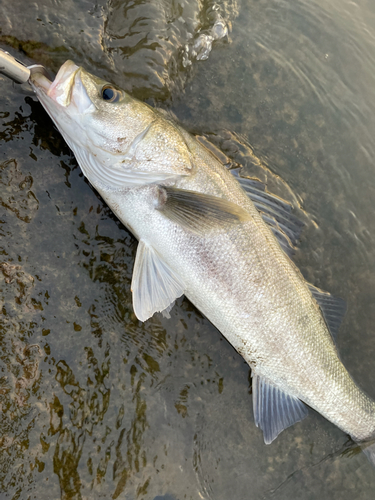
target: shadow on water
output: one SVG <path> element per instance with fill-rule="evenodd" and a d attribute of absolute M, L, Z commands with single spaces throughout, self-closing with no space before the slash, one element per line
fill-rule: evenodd
<path fill-rule="evenodd" d="M 0 76 L 0 291 L 2 314 L 0 318 L 0 498 L 74 499 L 105 498 L 161 500 L 202 499 L 370 499 L 375 488 L 375 476 L 362 453 L 357 455 L 344 434 L 313 411 L 307 419 L 283 432 L 271 446 L 266 446 L 253 421 L 249 369 L 238 354 L 184 297 L 178 300 L 168 320 L 158 315 L 141 324 L 132 311 L 130 285 L 137 242 L 85 181 L 74 158 L 38 102 Z M 308 223 L 295 258 L 307 280 L 347 300 L 349 310 L 338 340 L 341 358 L 360 385 L 374 398 L 373 378 L 375 269 L 373 201 L 375 193 L 374 153 L 374 11 L 371 5 L 358 5 L 352 2 L 226 1 L 86 1 L 57 3 L 46 0 L 33 4 L 0 1 L 3 17 L 0 23 L 1 48 L 19 50 L 18 58 L 45 64 L 54 73 L 68 57 L 138 96 L 172 110 L 187 129 L 212 143 L 225 164 L 245 166 L 246 173 L 267 183 L 269 190 L 291 201 Z"/>

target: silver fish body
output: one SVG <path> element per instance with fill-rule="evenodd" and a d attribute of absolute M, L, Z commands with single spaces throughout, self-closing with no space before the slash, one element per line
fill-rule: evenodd
<path fill-rule="evenodd" d="M 269 443 L 285 428 L 306 416 L 305 402 L 359 442 L 375 438 L 375 404 L 354 382 L 340 360 L 334 342 L 316 298 L 298 270 L 281 248 L 273 233 L 238 182 L 206 148 L 169 118 L 79 68 L 67 61 L 52 84 L 43 77 L 33 76 L 32 84 L 39 98 L 74 152 L 84 173 L 119 218 L 140 241 L 136 259 L 132 286 L 134 309 L 139 319 L 145 320 L 155 312 L 170 308 L 176 298 L 184 293 L 195 306 L 213 323 L 252 368 L 254 413 L 256 424 L 263 429 L 265 442 Z M 371 450 L 370 460 L 374 461 L 374 454 Z"/>
<path fill-rule="evenodd" d="M 196 153 L 199 160 L 198 167 L 203 173 L 198 178 L 175 182 L 176 187 L 211 194 L 216 182 L 216 168 L 220 169 L 221 186 L 214 187 L 215 195 L 223 197 L 240 205 L 252 215 L 251 220 L 203 238 L 178 227 L 154 209 L 152 187 L 146 186 L 120 195 L 113 201 L 107 200 L 110 207 L 138 238 L 148 242 L 178 274 L 184 284 L 184 294 L 219 330 L 249 364 L 253 374 L 271 381 L 287 393 L 306 403 L 357 440 L 367 439 L 375 433 L 375 403 L 358 388 L 339 359 L 336 348 L 318 306 L 299 271 L 281 249 L 274 236 L 235 179 L 221 167 L 204 148 L 195 142 Z M 99 190 L 104 198 L 106 193 Z"/>

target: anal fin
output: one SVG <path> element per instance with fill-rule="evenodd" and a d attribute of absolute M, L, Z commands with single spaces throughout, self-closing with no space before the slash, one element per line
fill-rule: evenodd
<path fill-rule="evenodd" d="M 270 444 L 283 430 L 306 417 L 308 413 L 308 409 L 299 399 L 289 395 L 267 380 L 253 373 L 252 392 L 253 390 L 253 407 L 255 423 L 263 432 L 264 440 L 265 444 Z"/>
<path fill-rule="evenodd" d="M 145 321 L 155 313 L 164 311 L 168 314 L 176 298 L 180 297 L 184 292 L 184 285 L 178 275 L 170 268 L 153 248 L 140 239 L 137 250 L 131 286 L 133 295 L 133 308 L 138 320 Z"/>

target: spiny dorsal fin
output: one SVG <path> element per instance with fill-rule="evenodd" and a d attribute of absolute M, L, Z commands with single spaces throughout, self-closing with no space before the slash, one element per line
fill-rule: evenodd
<path fill-rule="evenodd" d="M 264 221 L 268 224 L 279 242 L 281 247 L 289 257 L 293 256 L 295 250 L 295 246 L 299 238 L 301 232 L 305 224 L 291 213 L 292 207 L 289 203 L 277 197 L 265 192 L 265 185 L 259 181 L 247 178 L 240 177 L 239 173 L 240 169 L 233 169 L 229 171 L 238 181 L 255 206 L 261 214 Z"/>
<path fill-rule="evenodd" d="M 310 284 L 308 284 L 309 289 L 319 306 L 321 310 L 326 323 L 334 341 L 336 342 L 337 338 L 337 334 L 341 324 L 344 316 L 346 312 L 346 304 L 344 300 L 340 298 L 335 297 L 328 293 L 323 291 L 316 287 Z"/>
<path fill-rule="evenodd" d="M 255 423 L 263 432 L 264 440 L 265 444 L 270 444 L 283 430 L 306 417 L 308 413 L 308 409 L 299 399 L 289 395 L 264 378 L 257 375 L 253 374 L 252 390 L 253 394 L 253 408 Z"/>

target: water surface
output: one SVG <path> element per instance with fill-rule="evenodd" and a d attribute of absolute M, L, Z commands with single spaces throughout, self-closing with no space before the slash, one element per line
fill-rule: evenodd
<path fill-rule="evenodd" d="M 312 410 L 308 418 L 282 433 L 272 445 L 266 447 L 252 417 L 250 369 L 221 335 L 184 297 L 178 300 L 169 320 L 158 315 L 143 324 L 137 320 L 132 310 L 130 284 L 137 243 L 85 181 L 71 153 L 38 102 L 0 76 L 0 235 L 1 344 L 0 363 L 0 498 L 9 499 L 213 499 L 372 499 L 375 484 L 375 473 L 362 453 L 355 453 L 347 436 Z M 43 63 L 53 72 L 68 58 L 154 105 L 171 110 L 188 131 L 208 137 L 233 163 L 241 163 L 250 175 L 267 182 L 268 189 L 291 200 L 307 224 L 295 259 L 307 280 L 347 301 L 348 311 L 338 338 L 339 354 L 356 381 L 375 399 L 374 329 L 375 271 L 374 220 L 375 180 L 375 8 L 370 2 L 279 0 L 205 2 L 191 1 L 40 1 L 37 5 L 22 1 L 1 2 L 0 45 L 26 61 Z"/>

